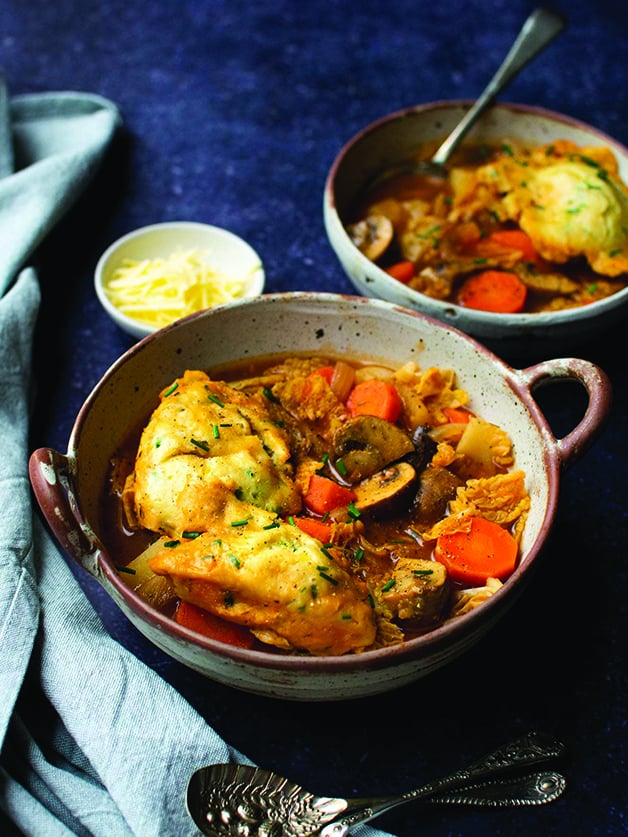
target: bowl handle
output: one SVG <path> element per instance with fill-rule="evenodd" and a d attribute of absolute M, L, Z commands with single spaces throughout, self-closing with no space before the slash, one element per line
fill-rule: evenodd
<path fill-rule="evenodd" d="M 588 402 L 584 415 L 576 427 L 561 439 L 551 438 L 559 457 L 562 467 L 566 467 L 576 461 L 595 439 L 600 431 L 610 411 L 612 400 L 612 386 L 606 373 L 593 363 L 579 358 L 562 358 L 542 362 L 522 370 L 518 370 L 517 374 L 532 394 L 537 387 L 562 379 L 578 380 L 584 387 L 588 396 Z"/>
<path fill-rule="evenodd" d="M 100 580 L 98 561 L 99 550 L 92 533 L 80 520 L 73 488 L 72 467 L 68 457 L 48 448 L 39 448 L 31 454 L 29 462 L 29 474 L 32 488 L 46 522 L 58 542 L 65 552 L 92 575 Z"/>

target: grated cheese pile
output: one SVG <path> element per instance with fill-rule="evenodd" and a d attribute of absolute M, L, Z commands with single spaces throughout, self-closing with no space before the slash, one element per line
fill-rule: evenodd
<path fill-rule="evenodd" d="M 178 251 L 165 258 L 148 259 L 139 261 L 127 259 L 115 270 L 105 286 L 107 296 L 120 312 L 148 326 L 160 328 L 194 312 L 232 301 L 244 294 L 247 279 L 260 265 L 255 265 L 246 276 L 238 278 L 214 271 L 202 254 L 196 251 L 182 252 Z"/>

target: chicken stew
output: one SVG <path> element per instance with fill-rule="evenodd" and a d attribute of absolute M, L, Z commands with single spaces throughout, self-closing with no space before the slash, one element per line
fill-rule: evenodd
<path fill-rule="evenodd" d="M 605 147 L 581 147 L 565 139 L 535 149 L 508 142 L 498 146 L 468 145 L 458 152 L 447 179 L 440 180 L 415 174 L 397 173 L 381 178 L 354 206 L 346 229 L 357 248 L 396 279 L 425 295 L 467 307 L 499 313 L 530 313 L 570 308 L 589 304 L 625 288 L 628 277 L 628 189 L 620 177 L 614 152 Z"/>
<path fill-rule="evenodd" d="M 106 505 L 107 530 L 114 530 L 120 575 L 149 603 L 192 630 L 245 647 L 321 656 L 355 653 L 404 641 L 461 615 L 489 598 L 515 569 L 519 559 L 519 544 L 530 503 L 523 472 L 518 469 L 507 431 L 475 414 L 468 392 L 458 387 L 454 369 L 422 368 L 412 361 L 396 369 L 335 358 L 293 356 L 262 359 L 226 370 L 187 371 L 162 392 L 151 417 L 114 460 Z"/>

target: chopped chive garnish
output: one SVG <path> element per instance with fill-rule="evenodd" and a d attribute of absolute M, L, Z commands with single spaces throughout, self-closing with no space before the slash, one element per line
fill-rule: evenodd
<path fill-rule="evenodd" d="M 123 566 L 116 566 L 117 571 L 120 572 L 129 574 L 133 575 L 137 574 L 135 569 Z"/>
<path fill-rule="evenodd" d="M 243 519 L 231 522 L 230 526 L 234 527 L 238 527 L 247 525 L 250 519 L 251 518 L 245 518 L 247 519 Z"/>
<path fill-rule="evenodd" d="M 163 546 L 166 548 L 173 548 L 177 547 L 180 543 L 180 541 L 178 540 L 171 540 L 163 542 Z"/>
<path fill-rule="evenodd" d="M 312 598 L 316 599 L 318 595 L 318 589 L 316 584 L 312 584 L 310 587 L 310 590 Z"/>
<path fill-rule="evenodd" d="M 348 613 L 345 613 L 341 614 L 341 619 L 346 621 L 350 621 L 352 619 L 352 615 Z"/>
<path fill-rule="evenodd" d="M 179 384 L 175 381 L 164 393 L 164 397 L 168 397 L 170 395 L 178 388 Z"/>
<path fill-rule="evenodd" d="M 212 429 L 213 431 L 213 435 L 214 439 L 219 439 L 220 437 L 220 429 L 219 425 L 215 424 L 214 424 Z"/>
<path fill-rule="evenodd" d="M 365 553 L 363 548 L 358 548 L 355 553 L 354 556 L 356 561 L 361 561 L 364 556 Z"/>
<path fill-rule="evenodd" d="M 382 592 L 386 592 L 390 590 L 395 584 L 396 583 L 394 578 L 391 578 L 381 589 Z"/>
<path fill-rule="evenodd" d="M 431 569 L 425 569 L 421 570 L 413 570 L 413 575 L 418 576 L 424 576 L 433 574 L 434 571 Z"/>
<path fill-rule="evenodd" d="M 350 516 L 355 519 L 359 518 L 361 514 L 360 510 L 356 506 L 352 500 L 348 505 L 347 509 Z"/>
<path fill-rule="evenodd" d="M 324 522 L 328 519 L 330 515 L 329 509 L 327 512 L 326 510 L 321 519 L 323 523 Z"/>
<path fill-rule="evenodd" d="M 234 605 L 235 601 L 234 597 L 232 593 L 228 591 L 227 590 L 224 594 L 223 599 L 225 606 L 230 607 Z"/>
<path fill-rule="evenodd" d="M 268 387 L 264 387 L 262 391 L 264 396 L 269 400 L 276 403 L 277 399 L 272 392 Z"/>
<path fill-rule="evenodd" d="M 239 569 L 241 567 L 241 563 L 237 556 L 233 554 L 229 556 L 232 563 L 235 567 Z"/>
<path fill-rule="evenodd" d="M 213 393 L 209 393 L 208 398 L 219 407 L 224 407 L 224 403 L 215 395 Z"/>
<path fill-rule="evenodd" d="M 320 570 L 319 571 L 319 575 L 324 579 L 330 583 L 334 585 L 338 585 L 338 581 L 334 578 L 326 573 Z"/>
<path fill-rule="evenodd" d="M 203 440 L 197 440 L 191 437 L 190 442 L 195 446 L 206 452 L 210 450 L 207 442 Z"/>
<path fill-rule="evenodd" d="M 190 539 L 190 540 L 198 538 L 200 536 L 201 532 L 193 531 L 186 531 L 182 532 L 182 537 L 186 539 Z"/>
<path fill-rule="evenodd" d="M 335 464 L 338 471 L 341 475 L 345 476 L 347 473 L 347 469 L 345 464 L 342 459 L 337 459 Z"/>
<path fill-rule="evenodd" d="M 269 524 L 266 525 L 262 528 L 265 530 L 269 530 L 274 528 L 278 528 L 280 525 L 278 521 L 274 521 Z"/>
<path fill-rule="evenodd" d="M 293 516 L 291 515 L 287 517 L 289 524 L 293 526 L 296 526 L 296 524 Z"/>
<path fill-rule="evenodd" d="M 333 556 L 331 555 L 327 546 L 322 546 L 321 549 L 322 553 L 328 558 L 332 559 L 333 561 Z"/>

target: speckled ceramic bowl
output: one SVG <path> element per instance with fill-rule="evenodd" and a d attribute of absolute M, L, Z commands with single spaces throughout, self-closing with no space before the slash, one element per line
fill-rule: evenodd
<path fill-rule="evenodd" d="M 386 116 L 365 128 L 347 142 L 334 161 L 327 178 L 324 194 L 324 222 L 330 243 L 348 276 L 360 293 L 419 310 L 475 337 L 506 358 L 522 358 L 571 352 L 584 341 L 614 325 L 628 315 L 628 287 L 612 296 L 583 307 L 566 310 L 528 314 L 501 314 L 475 310 L 431 298 L 400 283 L 364 256 L 352 242 L 343 225 L 347 212 L 370 179 L 415 154 L 422 144 L 441 140 L 455 127 L 472 103 L 461 101 L 444 101 L 415 106 Z M 542 145 L 557 139 L 569 139 L 580 145 L 606 145 L 616 154 L 623 182 L 628 182 L 628 148 L 593 127 L 564 115 L 533 107 L 515 104 L 500 104 L 487 111 L 468 135 L 464 142 L 518 140 L 533 145 Z"/>
<path fill-rule="evenodd" d="M 133 624 L 162 650 L 184 664 L 221 683 L 267 696 L 310 701 L 346 699 L 375 694 L 402 686 L 453 660 L 490 630 L 525 588 L 555 516 L 561 470 L 580 456 L 601 427 L 610 407 L 610 385 L 602 370 L 581 359 L 552 360 L 517 371 L 467 336 L 419 313 L 376 300 L 325 294 L 294 293 L 264 296 L 193 315 L 137 343 L 108 370 L 79 411 L 65 455 L 47 448 L 34 450 L 29 464 L 33 489 L 53 534 L 68 554 L 100 582 Z M 206 368 L 247 357 L 294 351 L 339 354 L 401 364 L 411 359 L 424 368 L 431 365 L 452 367 L 458 372 L 460 385 L 470 392 L 473 407 L 484 417 L 509 429 L 517 456 L 517 466 L 525 471 L 532 507 L 523 540 L 521 565 L 494 597 L 474 611 L 427 634 L 397 646 L 356 655 L 314 658 L 240 649 L 198 636 L 150 608 L 119 576 L 101 518 L 100 501 L 113 453 L 132 428 L 147 417 L 157 402 L 157 394 L 186 368 Z M 579 424 L 561 440 L 554 436 L 532 395 L 537 386 L 568 378 L 582 383 L 589 396 L 588 407 Z"/>

